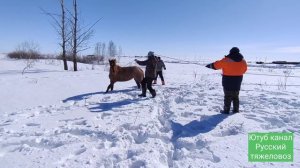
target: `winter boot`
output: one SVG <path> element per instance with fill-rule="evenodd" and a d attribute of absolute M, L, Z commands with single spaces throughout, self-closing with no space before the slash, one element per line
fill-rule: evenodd
<path fill-rule="evenodd" d="M 153 84 L 157 84 L 157 80 L 154 80 Z"/>
<path fill-rule="evenodd" d="M 234 108 L 233 111 L 233 113 L 239 113 L 239 108 Z"/>
<path fill-rule="evenodd" d="M 153 99 L 156 95 L 156 91 L 154 90 L 150 92 L 152 96 Z"/>
<path fill-rule="evenodd" d="M 143 93 L 137 96 L 141 97 L 146 97 L 146 94 L 145 94 L 144 95 Z"/>
<path fill-rule="evenodd" d="M 229 114 L 229 111 L 221 110 L 220 113 L 225 114 Z"/>
<path fill-rule="evenodd" d="M 230 108 L 231 107 L 224 106 L 224 110 L 220 111 L 221 113 L 225 114 L 229 114 Z"/>
<path fill-rule="evenodd" d="M 146 97 L 146 87 L 142 86 L 142 94 L 138 95 L 140 97 Z"/>
<path fill-rule="evenodd" d="M 165 83 L 166 82 L 162 81 L 162 85 L 165 85 Z"/>

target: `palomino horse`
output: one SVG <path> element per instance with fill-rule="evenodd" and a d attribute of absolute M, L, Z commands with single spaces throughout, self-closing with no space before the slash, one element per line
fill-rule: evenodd
<path fill-rule="evenodd" d="M 144 73 L 142 69 L 136 66 L 125 67 L 121 67 L 116 64 L 116 60 L 114 59 L 110 60 L 109 59 L 110 69 L 109 73 L 110 83 L 107 88 L 106 93 L 111 89 L 112 92 L 114 85 L 115 82 L 120 81 L 127 81 L 133 79 L 134 79 L 139 89 L 140 89 L 141 83 L 144 77 Z"/>

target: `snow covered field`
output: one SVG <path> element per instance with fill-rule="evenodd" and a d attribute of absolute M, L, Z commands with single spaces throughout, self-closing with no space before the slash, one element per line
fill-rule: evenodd
<path fill-rule="evenodd" d="M 232 115 L 225 115 L 219 113 L 223 105 L 223 94 L 220 71 L 215 71 L 208 69 L 201 65 L 192 64 L 166 63 L 167 68 L 164 72 L 167 84 L 163 87 L 158 79 L 158 85 L 153 86 L 157 92 L 157 98 L 140 98 L 136 96 L 142 92 L 136 88 L 134 81 L 116 83 L 114 92 L 104 93 L 109 82 L 108 73 L 103 66 L 97 66 L 93 70 L 91 65 L 79 64 L 79 72 L 63 71 L 63 64 L 59 61 L 43 60 L 37 62 L 33 68 L 23 75 L 21 73 L 25 65 L 24 61 L 16 60 L 10 60 L 1 55 L 0 63 L 0 167 L 11 168 L 20 167 L 24 168 L 55 167 L 81 168 L 86 167 L 128 167 L 132 168 L 145 167 L 154 168 L 173 167 L 177 168 L 188 167 L 220 167 L 224 168 L 253 167 L 277 167 L 284 168 L 291 167 L 296 168 L 300 167 L 300 114 L 300 67 L 294 67 L 250 65 L 248 72 L 244 77 L 240 98 L 240 105 L 241 113 Z M 254 163 L 248 162 L 248 132 L 286 132 L 294 132 L 294 163 Z M 120 66 L 132 64 L 133 58 L 121 58 Z M 286 89 L 284 85 L 285 75 L 287 80 Z"/>

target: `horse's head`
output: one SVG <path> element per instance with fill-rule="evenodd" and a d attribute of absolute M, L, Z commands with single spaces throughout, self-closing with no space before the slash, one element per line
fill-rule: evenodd
<path fill-rule="evenodd" d="M 116 65 L 116 59 L 109 59 L 110 69 L 111 67 L 112 72 L 116 71 L 114 70 Z"/>
<path fill-rule="evenodd" d="M 116 59 L 109 59 L 109 63 L 111 67 L 114 67 L 116 64 Z"/>

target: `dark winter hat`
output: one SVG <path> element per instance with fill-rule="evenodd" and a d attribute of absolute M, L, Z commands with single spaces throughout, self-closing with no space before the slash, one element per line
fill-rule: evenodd
<path fill-rule="evenodd" d="M 148 54 L 148 56 L 154 56 L 154 52 L 153 51 L 149 51 Z"/>
<path fill-rule="evenodd" d="M 234 47 L 230 50 L 230 54 L 239 53 L 240 51 L 238 47 Z"/>

